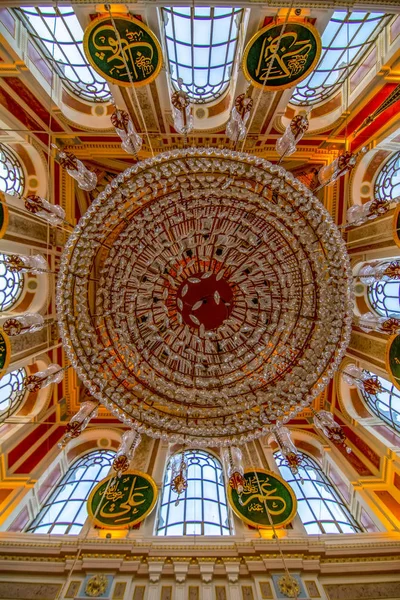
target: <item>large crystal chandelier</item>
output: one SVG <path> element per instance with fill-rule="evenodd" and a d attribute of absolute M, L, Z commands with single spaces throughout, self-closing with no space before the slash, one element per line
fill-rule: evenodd
<path fill-rule="evenodd" d="M 138 163 L 117 176 L 97 197 L 70 236 L 62 258 L 58 286 L 58 315 L 64 346 L 74 367 L 91 394 L 131 429 L 175 443 L 208 446 L 239 445 L 271 431 L 277 421 L 287 422 L 321 393 L 340 364 L 349 340 L 352 321 L 352 275 L 344 242 L 330 215 L 308 189 L 285 169 L 256 156 L 225 150 L 193 148 L 165 153 Z"/>

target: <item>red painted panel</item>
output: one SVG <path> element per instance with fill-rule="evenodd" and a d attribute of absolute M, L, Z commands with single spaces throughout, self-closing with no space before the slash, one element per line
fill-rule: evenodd
<path fill-rule="evenodd" d="M 397 86 L 397 83 L 386 83 L 377 94 L 373 96 L 370 100 L 355 116 L 352 120 L 348 122 L 347 127 L 345 125 L 341 130 L 338 135 L 340 136 L 345 134 L 347 129 L 347 136 L 352 133 L 362 124 L 364 120 L 376 110 Z M 372 124 L 364 130 L 368 130 Z"/>
<path fill-rule="evenodd" d="M 41 424 L 34 428 L 29 435 L 25 438 L 14 448 L 8 453 L 8 465 L 10 469 L 20 458 L 26 452 L 53 426 L 50 424 Z"/>
<path fill-rule="evenodd" d="M 57 443 L 61 438 L 65 430 L 65 426 L 58 426 L 43 442 L 25 461 L 21 466 L 16 469 L 15 474 L 23 474 L 30 473 Z"/>
<path fill-rule="evenodd" d="M 38 124 L 34 119 L 32 119 L 28 113 L 24 111 L 17 101 L 12 98 L 4 89 L 0 89 L 0 104 L 2 105 L 15 117 L 25 126 L 25 128 L 31 131 L 40 131 L 44 128 Z M 44 133 L 33 133 L 38 138 L 47 146 L 48 144 L 48 135 Z M 8 78 L 3 79 L 6 81 Z"/>

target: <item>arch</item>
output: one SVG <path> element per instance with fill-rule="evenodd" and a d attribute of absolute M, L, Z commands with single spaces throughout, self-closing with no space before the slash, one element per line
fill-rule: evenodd
<path fill-rule="evenodd" d="M 182 78 L 182 88 L 195 103 L 205 103 L 217 100 L 228 90 L 237 52 L 237 46 L 241 22 L 243 18 L 244 10 L 239 8 L 221 7 L 176 7 L 162 8 L 165 40 L 172 85 L 175 90 L 179 89 L 178 80 Z"/>
<path fill-rule="evenodd" d="M 59 6 L 55 7 L 47 6 L 40 7 L 20 7 L 14 11 L 25 27 L 41 54 L 60 78 L 66 88 L 81 99 L 91 102 L 109 102 L 111 95 L 107 82 L 97 74 L 87 62 L 83 49 L 83 30 L 72 7 L 68 6 Z"/>
<path fill-rule="evenodd" d="M 0 192 L 6 193 L 11 195 L 22 196 L 25 188 L 25 177 L 23 167 L 18 157 L 9 147 L 2 143 L 0 143 Z"/>
<path fill-rule="evenodd" d="M 397 197 L 400 197 L 400 150 L 390 156 L 380 169 L 377 175 L 374 188 L 375 196 L 376 197 L 382 200 L 388 200 L 390 201 Z"/>
<path fill-rule="evenodd" d="M 17 412 L 22 405 L 26 394 L 25 390 L 21 387 L 27 373 L 25 368 L 18 368 L 4 375 L 0 381 L 0 423 L 2 423 L 8 418 Z"/>
<path fill-rule="evenodd" d="M 398 433 L 400 433 L 400 391 L 389 381 L 383 377 L 377 376 L 383 390 L 374 395 L 364 391 L 358 391 L 370 411 L 385 423 L 393 430 Z M 368 371 L 365 370 L 371 377 L 374 375 Z"/>
<path fill-rule="evenodd" d="M 364 531 L 353 517 L 344 501 L 331 480 L 323 471 L 317 461 L 305 452 L 299 452 L 303 459 L 297 478 L 292 474 L 281 452 L 276 452 L 274 456 L 281 475 L 292 488 L 296 496 L 298 504 L 298 514 L 308 534 L 356 533 Z M 304 483 L 299 482 L 301 477 Z"/>
<path fill-rule="evenodd" d="M 301 106 L 314 105 L 327 100 L 340 90 L 344 82 L 354 71 L 360 62 L 372 49 L 378 35 L 388 20 L 387 16 L 382 13 L 355 12 L 335 11 L 330 20 L 322 36 L 322 54 L 316 69 L 296 88 L 290 100 L 291 104 Z"/>
<path fill-rule="evenodd" d="M 56 485 L 42 506 L 37 515 L 27 527 L 26 532 L 31 533 L 60 534 L 79 534 L 87 518 L 86 502 L 94 486 L 108 474 L 115 454 L 113 451 L 95 449 L 74 461 L 66 472 Z"/>
<path fill-rule="evenodd" d="M 161 536 L 180 535 L 227 535 L 231 533 L 230 528 L 223 472 L 220 461 L 210 452 L 203 450 L 190 449 L 185 451 L 184 455 L 187 466 L 187 479 L 188 485 L 177 505 L 178 495 L 171 489 L 171 471 L 172 463 L 177 455 L 171 456 L 166 469 L 158 518 L 157 535 Z"/>
<path fill-rule="evenodd" d="M 8 311 L 16 307 L 21 297 L 24 286 L 24 275 L 21 273 L 13 271 L 6 266 L 4 262 L 6 254 L 2 253 L 0 255 L 0 312 Z"/>

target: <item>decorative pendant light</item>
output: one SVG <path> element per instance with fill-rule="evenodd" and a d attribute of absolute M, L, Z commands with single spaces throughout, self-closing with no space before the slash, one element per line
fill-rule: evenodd
<path fill-rule="evenodd" d="M 244 470 L 242 462 L 242 452 L 238 447 L 230 446 L 223 449 L 222 456 L 226 474 L 228 480 L 229 486 L 237 492 L 239 497 L 239 502 L 241 502 L 241 495 L 243 492 L 245 482 L 244 475 Z"/>
<path fill-rule="evenodd" d="M 356 323 L 360 329 L 366 332 L 376 331 L 390 335 L 395 335 L 400 333 L 400 321 L 395 314 L 388 315 L 387 317 L 378 315 L 372 312 L 368 312 L 355 318 Z"/>
<path fill-rule="evenodd" d="M 313 421 L 316 428 L 320 430 L 325 436 L 337 445 L 341 445 L 345 448 L 347 453 L 351 453 L 351 448 L 347 446 L 346 441 L 346 436 L 341 426 L 335 421 L 333 416 L 331 412 L 325 410 L 321 410 L 317 412 L 312 408 L 313 416 Z"/>
<path fill-rule="evenodd" d="M 383 391 L 383 388 L 376 376 L 364 371 L 360 368 L 353 364 L 349 364 L 351 365 L 347 365 L 344 371 L 342 371 L 343 380 L 350 385 L 356 385 L 358 389 L 368 394 L 372 395 L 376 395 Z"/>
<path fill-rule="evenodd" d="M 393 202 L 397 199 L 388 201 L 384 200 L 374 199 L 364 204 L 351 206 L 346 212 L 347 225 L 352 226 L 358 226 L 385 214 L 389 211 L 391 202 Z"/>
<path fill-rule="evenodd" d="M 27 333 L 31 333 L 39 331 L 43 328 L 45 322 L 43 316 L 37 313 L 26 313 L 19 316 L 11 317 L 5 320 L 2 327 L 5 333 L 11 337 L 16 336 Z"/>
<path fill-rule="evenodd" d="M 190 99 L 187 93 L 182 88 L 183 80 L 179 77 L 178 82 L 179 90 L 174 92 L 171 97 L 171 101 L 173 109 L 174 128 L 175 128 L 177 132 L 182 134 L 186 137 L 193 129 L 194 121 L 191 112 Z"/>
<path fill-rule="evenodd" d="M 23 387 L 30 392 L 36 392 L 48 386 L 53 383 L 57 383 L 61 382 L 64 377 L 65 371 L 70 367 L 63 368 L 56 364 L 50 364 L 45 370 L 37 372 L 36 374 L 30 375 L 26 377 L 23 383 Z"/>
<path fill-rule="evenodd" d="M 136 431 L 132 430 L 127 430 L 122 436 L 121 442 L 118 450 L 115 456 L 113 463 L 113 468 L 117 473 L 118 477 L 121 477 L 122 473 L 128 470 L 135 451 L 140 443 L 141 439 L 141 435 Z"/>
<path fill-rule="evenodd" d="M 385 262 L 374 265 L 370 263 L 364 264 L 359 271 L 358 276 L 361 282 L 367 285 L 370 285 L 376 281 L 381 281 L 400 280 L 400 261 L 391 261 L 389 264 Z"/>
<path fill-rule="evenodd" d="M 65 447 L 69 440 L 78 437 L 86 427 L 91 419 L 97 417 L 98 411 L 98 403 L 93 401 L 87 401 L 82 403 L 79 410 L 71 419 L 66 427 L 66 431 L 62 439 L 58 444 L 59 449 Z"/>
<path fill-rule="evenodd" d="M 24 198 L 24 204 L 26 209 L 31 213 L 41 217 L 53 225 L 61 225 L 65 220 L 65 210 L 60 206 L 52 204 L 38 195 L 30 195 Z"/>
<path fill-rule="evenodd" d="M 27 272 L 33 274 L 49 273 L 51 272 L 48 268 L 48 264 L 45 258 L 41 255 L 33 255 L 29 256 L 21 255 L 4 255 L 3 262 L 10 271 L 15 272 L 19 272 L 23 273 Z"/>
<path fill-rule="evenodd" d="M 178 506 L 181 494 L 187 489 L 187 464 L 185 461 L 184 449 L 182 449 L 181 453 L 177 454 L 173 457 L 173 461 L 171 467 L 171 490 L 178 495 L 174 506 Z"/>
<path fill-rule="evenodd" d="M 272 429 L 272 435 L 278 445 L 281 452 L 285 459 L 285 460 L 293 475 L 296 475 L 302 462 L 302 456 L 298 452 L 296 447 L 291 438 L 290 430 L 282 425 L 282 423 L 278 421 Z"/>
<path fill-rule="evenodd" d="M 226 127 L 226 136 L 232 141 L 236 143 L 243 140 L 246 134 L 246 126 L 253 104 L 253 100 L 244 93 L 236 97 L 235 103 L 232 109 L 230 117 Z"/>
<path fill-rule="evenodd" d="M 297 148 L 296 146 L 309 128 L 309 122 L 306 115 L 297 115 L 291 120 L 284 133 L 276 142 L 276 150 L 280 157 L 279 164 L 283 159 L 284 157 L 289 156 L 295 152 Z"/>
<path fill-rule="evenodd" d="M 142 146 L 143 141 L 140 135 L 136 131 L 132 120 L 127 111 L 116 108 L 111 116 L 111 122 L 122 141 L 121 146 L 127 153 L 132 154 L 136 157 Z"/>
<path fill-rule="evenodd" d="M 94 190 L 97 184 L 97 176 L 94 172 L 89 170 L 73 153 L 60 150 L 55 144 L 51 144 L 53 148 L 57 149 L 58 153 L 58 158 L 61 166 L 65 168 L 69 175 L 73 177 L 78 183 L 78 187 L 88 192 Z"/>
<path fill-rule="evenodd" d="M 312 191 L 316 192 L 325 186 L 331 185 L 337 181 L 341 177 L 354 168 L 360 155 L 367 152 L 367 148 L 363 147 L 359 152 L 355 154 L 350 151 L 346 151 L 338 157 L 331 163 L 320 169 L 318 173 L 318 179 L 321 185 Z"/>

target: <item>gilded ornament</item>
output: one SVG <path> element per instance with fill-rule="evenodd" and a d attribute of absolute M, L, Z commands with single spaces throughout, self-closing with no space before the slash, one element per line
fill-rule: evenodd
<path fill-rule="evenodd" d="M 107 589 L 108 581 L 107 577 L 104 575 L 95 575 L 88 580 L 85 588 L 85 592 L 87 596 L 93 597 L 97 597 L 103 595 Z"/>
<path fill-rule="evenodd" d="M 280 590 L 282 594 L 289 598 L 293 598 L 297 597 L 300 592 L 300 587 L 296 579 L 289 575 L 290 574 L 286 574 L 281 576 L 278 580 L 278 585 Z"/>

